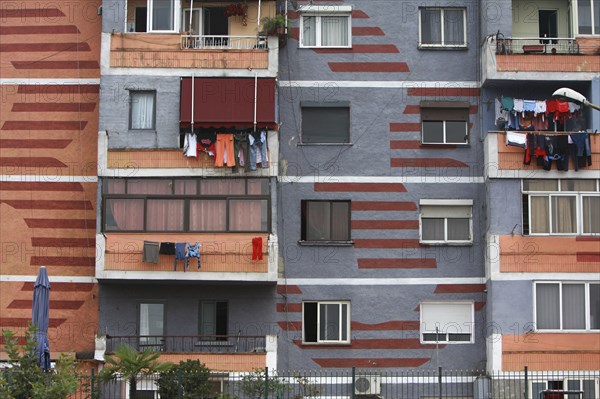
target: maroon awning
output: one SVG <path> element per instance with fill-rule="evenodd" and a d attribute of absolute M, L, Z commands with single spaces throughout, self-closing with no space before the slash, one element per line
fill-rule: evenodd
<path fill-rule="evenodd" d="M 240 126 L 251 127 L 254 121 L 254 104 L 255 78 L 194 78 L 194 108 L 193 121 L 195 127 L 210 126 Z M 271 126 L 275 124 L 275 78 L 258 78 L 257 85 L 256 121 L 258 125 L 267 125 Z M 189 127 L 192 120 L 192 78 L 184 77 L 181 81 L 180 118 L 181 127 Z"/>

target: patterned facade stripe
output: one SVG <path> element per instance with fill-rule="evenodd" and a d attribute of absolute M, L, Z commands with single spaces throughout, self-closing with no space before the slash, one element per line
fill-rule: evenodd
<path fill-rule="evenodd" d="M 66 15 L 58 9 L 53 7 L 41 8 L 31 8 L 33 9 L 19 8 L 12 9 L 8 8 L 0 9 L 0 18 L 4 19 L 11 18 L 18 18 L 25 19 L 29 18 L 37 20 L 50 18 L 57 17 L 63 17 Z"/>
<path fill-rule="evenodd" d="M 0 166 L 5 167 L 56 167 L 63 168 L 68 166 L 60 161 L 54 158 L 48 157 L 0 157 Z"/>
<path fill-rule="evenodd" d="M 440 144 L 428 144 L 424 145 L 418 140 L 390 140 L 390 149 L 415 149 L 422 150 L 445 149 L 454 149 L 458 147 L 456 145 Z"/>
<path fill-rule="evenodd" d="M 438 294 L 459 293 L 475 293 L 484 292 L 486 288 L 486 284 L 438 284 L 435 289 L 434 293 Z"/>
<path fill-rule="evenodd" d="M 464 168 L 469 166 L 463 162 L 456 160 L 448 158 L 391 158 L 390 163 L 391 167 L 408 167 L 439 168 L 451 167 Z"/>
<path fill-rule="evenodd" d="M 406 106 L 403 113 L 406 114 L 420 114 L 420 106 L 415 104 L 409 104 L 411 105 L 406 105 Z M 469 110 L 469 114 L 475 115 L 478 111 L 478 106 L 476 105 L 470 105 Z"/>
<path fill-rule="evenodd" d="M 91 267 L 95 267 L 95 257 L 77 257 L 55 256 L 32 256 L 30 261 L 30 265 L 60 266 L 74 266 Z"/>
<path fill-rule="evenodd" d="M 95 238 L 65 238 L 57 237 L 59 238 L 51 237 L 32 237 L 32 247 L 63 247 L 67 248 L 71 247 L 95 247 Z"/>
<path fill-rule="evenodd" d="M 62 131 L 67 130 L 84 130 L 88 122 L 86 121 L 7 121 L 2 125 L 2 130 L 58 130 Z"/>
<path fill-rule="evenodd" d="M 12 107 L 11 111 L 14 112 L 94 112 L 97 103 L 15 103 Z"/>
<path fill-rule="evenodd" d="M 46 182 L 2 182 L 2 191 L 6 190 L 39 191 L 83 191 L 83 186 L 79 183 L 53 182 L 52 183 Z"/>
<path fill-rule="evenodd" d="M 416 211 L 417 207 L 415 202 L 398 202 L 376 201 L 353 201 L 351 205 L 353 211 Z"/>
<path fill-rule="evenodd" d="M 349 345 L 320 345 L 303 344 L 301 340 L 293 340 L 294 344 L 303 349 L 312 350 L 324 350 L 328 349 L 341 350 L 348 350 L 359 349 L 363 350 L 388 349 L 432 349 L 436 348 L 436 344 L 421 344 L 419 339 L 411 338 L 406 338 L 402 339 L 353 339 Z M 443 348 L 447 345 L 438 345 L 439 348 Z"/>
<path fill-rule="evenodd" d="M 95 284 L 89 283 L 73 283 L 55 282 L 51 282 L 51 290 L 54 292 L 89 292 L 93 290 Z M 33 291 L 34 287 L 34 282 L 25 282 L 20 290 L 25 291 Z"/>
<path fill-rule="evenodd" d="M 390 132 L 420 132 L 421 130 L 421 123 L 419 122 L 398 122 L 394 123 L 389 123 Z"/>
<path fill-rule="evenodd" d="M 329 62 L 328 65 L 333 72 L 371 72 L 375 73 L 380 72 L 409 72 L 409 66 L 404 62 Z"/>
<path fill-rule="evenodd" d="M 355 36 L 385 36 L 385 34 L 381 28 L 379 27 L 353 27 L 352 30 L 352 35 Z"/>
<path fill-rule="evenodd" d="M 351 330 L 372 331 L 418 331 L 420 328 L 420 322 L 411 320 L 402 320 L 400 321 L 389 321 L 380 323 L 372 324 L 363 323 L 355 321 L 351 322 Z"/>
<path fill-rule="evenodd" d="M 84 42 L 79 43 L 20 43 L 0 44 L 0 52 L 68 52 L 91 51 L 89 44 Z"/>
<path fill-rule="evenodd" d="M 4 317 L 0 317 L 0 326 L 5 327 L 22 327 L 24 328 L 28 326 L 31 321 L 31 317 L 27 318 L 23 318 L 11 317 L 10 318 Z M 50 318 L 49 323 L 49 328 L 55 328 L 59 326 L 67 320 L 64 318 Z"/>
<path fill-rule="evenodd" d="M 67 147 L 73 140 L 63 139 L 41 139 L 37 140 L 21 139 L 0 139 L 0 148 L 17 148 L 24 149 L 26 148 L 31 149 L 35 148 L 50 149 L 63 149 Z"/>
<path fill-rule="evenodd" d="M 276 311 L 281 313 L 300 312 L 302 311 L 302 304 L 300 303 L 287 303 L 289 304 L 281 303 L 277 303 L 276 306 Z"/>
<path fill-rule="evenodd" d="M 576 255 L 577 262 L 600 262 L 600 252 L 577 252 Z"/>
<path fill-rule="evenodd" d="M 419 224 L 418 220 L 352 220 L 351 225 L 351 229 L 419 229 Z"/>
<path fill-rule="evenodd" d="M 41 84 L 37 85 L 19 85 L 16 93 L 23 94 L 95 94 L 99 94 L 99 85 L 95 84 L 91 85 L 46 85 Z"/>
<path fill-rule="evenodd" d="M 302 292 L 300 288 L 296 285 L 277 285 L 276 289 L 278 294 L 302 294 Z"/>
<path fill-rule="evenodd" d="M 84 303 L 84 301 L 72 300 L 50 300 L 50 308 L 54 310 L 56 309 L 69 310 L 75 310 L 80 308 Z M 13 300 L 8 306 L 8 308 L 15 309 L 32 309 L 32 300 Z"/>
<path fill-rule="evenodd" d="M 54 26 L 52 25 L 50 26 L 0 26 L 0 35 L 16 35 L 21 34 L 25 35 L 42 34 L 76 34 L 80 33 L 79 29 L 74 25 L 58 25 Z"/>
<path fill-rule="evenodd" d="M 90 229 L 95 230 L 96 224 L 96 219 L 40 219 L 26 218 L 25 221 L 28 227 L 33 228 L 40 228 L 63 229 Z"/>
<path fill-rule="evenodd" d="M 15 69 L 46 69 L 50 70 L 61 69 L 99 69 L 99 63 L 96 61 L 11 61 L 11 63 Z"/>
<path fill-rule="evenodd" d="M 436 259 L 432 258 L 358 258 L 358 269 L 404 269 L 427 268 L 436 268 L 437 264 Z"/>
<path fill-rule="evenodd" d="M 351 46 L 353 48 L 316 48 L 312 50 L 315 52 L 321 54 L 337 54 L 350 53 L 354 54 L 363 53 L 399 53 L 398 49 L 395 45 L 389 44 L 359 44 Z"/>
<path fill-rule="evenodd" d="M 455 96 L 460 97 L 478 97 L 480 93 L 480 89 L 476 88 L 463 88 L 442 87 L 438 88 L 409 88 L 407 92 L 408 96 L 424 96 L 447 97 L 451 97 Z"/>
<path fill-rule="evenodd" d="M 50 210 L 92 210 L 93 207 L 90 201 L 64 200 L 65 201 L 57 200 L 1 200 L 0 203 L 4 203 L 15 209 L 27 209 Z"/>

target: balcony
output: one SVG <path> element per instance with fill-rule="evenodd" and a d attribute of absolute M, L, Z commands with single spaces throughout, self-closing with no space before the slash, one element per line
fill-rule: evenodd
<path fill-rule="evenodd" d="M 600 64 L 598 60 L 598 53 L 600 45 L 600 39 L 588 38 L 549 38 L 527 37 L 504 37 L 500 34 L 489 38 L 484 46 L 482 61 L 483 83 L 498 80 L 558 81 L 573 80 L 590 80 L 600 72 Z"/>
<path fill-rule="evenodd" d="M 528 166 L 523 163 L 525 149 L 506 145 L 506 131 L 490 131 L 486 136 L 484 143 L 484 157 L 486 166 L 485 173 L 487 178 L 503 178 L 516 179 L 527 178 L 531 179 L 538 178 L 567 178 L 594 179 L 598 178 L 600 167 L 600 138 L 598 135 L 590 134 L 590 140 L 592 156 L 592 165 L 581 168 L 576 172 L 571 166 L 568 172 L 558 171 L 554 165 L 550 171 L 543 170 L 541 166 L 537 166 L 534 159 Z M 570 132 L 539 132 L 523 131 L 522 133 L 563 134 L 567 134 Z"/>
<path fill-rule="evenodd" d="M 112 354 L 119 344 L 127 344 L 138 350 L 149 350 L 160 353 L 160 361 L 177 363 L 181 360 L 198 359 L 213 371 L 251 371 L 255 368 L 274 367 L 275 363 L 267 364 L 276 359 L 277 339 L 275 335 L 259 336 L 243 336 L 239 335 L 223 336 L 215 336 L 198 335 L 194 336 L 112 336 L 100 337 L 101 340 L 105 339 L 105 354 Z"/>
<path fill-rule="evenodd" d="M 120 280 L 191 281 L 263 282 L 272 283 L 277 282 L 277 244 L 276 237 L 258 233 L 193 234 L 122 233 L 107 233 L 97 235 L 97 250 L 96 275 L 97 279 Z M 201 246 L 201 267 L 197 268 L 197 258 L 190 258 L 186 268 L 183 261 L 179 260 L 175 266 L 175 255 L 159 254 L 158 263 L 143 262 L 144 241 L 163 242 L 199 242 Z M 254 237 L 262 237 L 262 259 L 253 260 L 252 241 Z"/>

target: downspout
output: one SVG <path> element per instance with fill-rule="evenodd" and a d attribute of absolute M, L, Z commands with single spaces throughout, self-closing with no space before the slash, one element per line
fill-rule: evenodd
<path fill-rule="evenodd" d="M 194 97 L 195 89 L 194 91 L 195 86 L 195 82 L 194 73 L 192 73 L 191 95 L 191 133 L 195 132 L 194 131 Z"/>
<path fill-rule="evenodd" d="M 192 30 L 192 24 L 193 6 L 193 0 L 190 0 L 190 8 L 189 25 L 189 30 L 188 34 L 191 34 Z M 199 33 L 200 32 L 196 33 L 199 34 Z"/>
<path fill-rule="evenodd" d="M 253 122 L 254 132 L 256 132 L 257 128 L 257 82 L 258 74 L 259 73 L 255 72 L 254 83 L 254 109 Z"/>
<path fill-rule="evenodd" d="M 258 0 L 257 20 L 257 32 L 260 32 L 261 10 L 261 0 Z"/>

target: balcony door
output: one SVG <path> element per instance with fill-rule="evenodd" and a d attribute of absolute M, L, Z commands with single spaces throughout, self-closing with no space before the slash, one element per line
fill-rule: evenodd
<path fill-rule="evenodd" d="M 192 13 L 191 30 L 190 27 L 190 9 L 185 9 L 183 13 L 182 30 L 184 32 L 190 32 L 191 35 L 201 35 L 203 31 L 202 30 L 202 9 L 195 9 L 191 9 Z"/>
<path fill-rule="evenodd" d="M 213 340 L 215 336 L 223 336 L 216 338 L 216 340 L 226 340 L 226 336 L 228 333 L 228 303 L 225 301 L 200 301 L 200 312 L 199 316 L 200 326 L 199 325 L 200 335 L 205 336 L 205 339 L 209 340 Z"/>
<path fill-rule="evenodd" d="M 225 16 L 225 7 L 204 7 L 203 26 L 203 34 L 208 35 L 227 36 L 229 33 L 228 25 L 229 21 L 227 16 Z"/>
<path fill-rule="evenodd" d="M 154 351 L 161 351 L 163 347 L 164 328 L 165 324 L 164 303 L 140 303 L 139 308 L 139 333 L 140 337 L 139 342 L 139 350 L 143 350 L 148 349 Z"/>
<path fill-rule="evenodd" d="M 549 38 L 554 38 L 558 37 L 558 10 L 545 10 L 542 9 L 538 10 L 539 30 L 539 37 L 542 38 L 548 37 Z M 552 41 L 546 40 L 542 40 L 542 43 L 547 44 Z M 551 43 L 557 43 L 556 39 Z"/>

